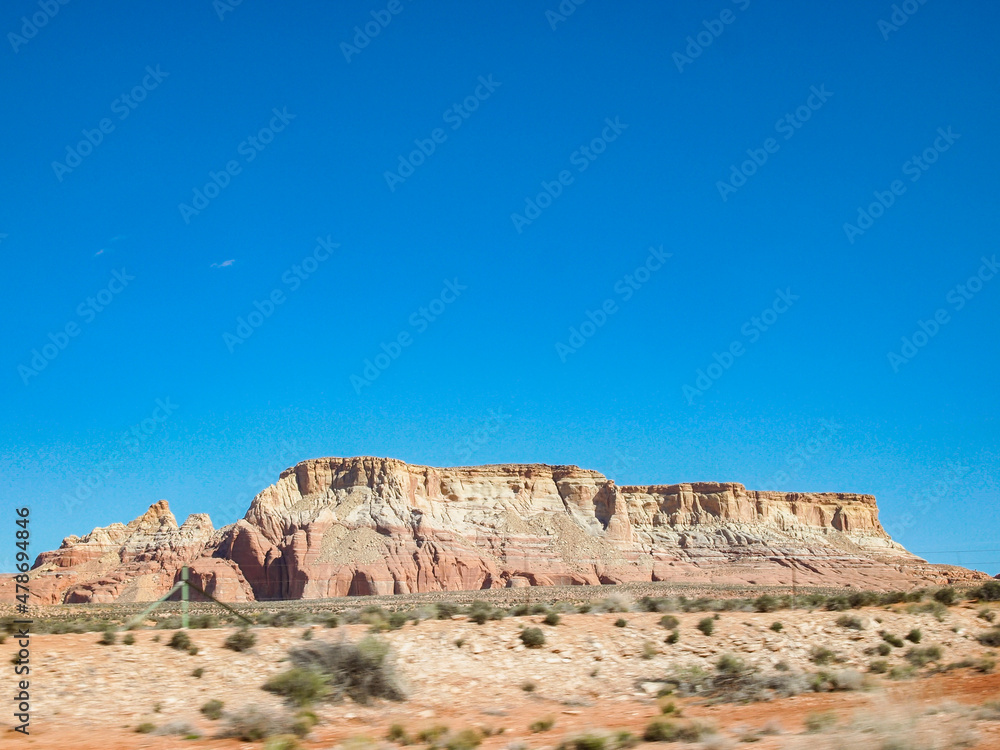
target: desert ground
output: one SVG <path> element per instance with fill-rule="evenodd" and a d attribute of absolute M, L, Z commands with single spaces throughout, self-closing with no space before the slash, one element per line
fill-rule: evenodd
<path fill-rule="evenodd" d="M 353 750 L 399 747 L 500 750 L 605 750 L 670 742 L 673 747 L 728 748 L 751 742 L 756 748 L 1000 748 L 1000 673 L 995 672 L 1000 601 L 932 590 L 871 601 L 830 590 L 799 592 L 792 610 L 787 591 L 710 590 L 648 585 L 474 592 L 244 605 L 239 610 L 257 624 L 245 630 L 212 604 L 192 604 L 195 627 L 178 631 L 178 604 L 169 603 L 131 630 L 120 629 L 141 605 L 69 605 L 41 608 L 31 640 L 31 735 L 14 734 L 9 710 L 1 718 L 2 745 L 38 748 L 342 748 Z M 359 644 L 379 650 L 373 668 L 385 679 L 339 697 L 333 684 L 288 681 L 275 693 L 274 679 L 301 664 L 289 652 L 323 649 L 336 644 Z M 5 665 L 17 659 L 17 640 L 8 636 L 0 649 Z M 542 632 L 543 644 L 522 636 L 533 627 Z M 234 635 L 244 637 L 239 651 L 225 645 Z"/>

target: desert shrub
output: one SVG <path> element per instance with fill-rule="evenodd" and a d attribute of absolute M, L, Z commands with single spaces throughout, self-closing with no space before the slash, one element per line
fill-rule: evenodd
<path fill-rule="evenodd" d="M 780 633 L 783 629 L 783 625 L 780 621 L 776 621 L 771 624 L 770 628 L 773 632 Z"/>
<path fill-rule="evenodd" d="M 825 712 L 821 713 L 815 712 L 808 714 L 805 720 L 805 726 L 808 732 L 813 733 L 821 732 L 831 727 L 836 724 L 836 715 L 831 712 Z"/>
<path fill-rule="evenodd" d="M 852 615 L 848 615 L 844 614 L 837 618 L 836 623 L 838 626 L 849 629 L 860 630 L 864 629 L 864 624 L 859 617 Z"/>
<path fill-rule="evenodd" d="M 404 727 L 400 723 L 395 723 L 391 725 L 387 731 L 386 738 L 388 741 L 404 745 L 408 745 L 411 744 L 412 740 Z"/>
<path fill-rule="evenodd" d="M 922 631 L 918 628 L 913 628 L 905 637 L 905 639 L 915 644 L 919 644 L 922 638 Z"/>
<path fill-rule="evenodd" d="M 294 626 L 304 618 L 304 613 L 296 610 L 284 610 L 277 612 L 264 612 L 258 619 L 258 623 L 278 628 L 286 628 Z"/>
<path fill-rule="evenodd" d="M 658 653 L 656 646 L 649 640 L 643 642 L 642 648 L 640 653 L 640 657 L 645 660 L 653 659 Z"/>
<path fill-rule="evenodd" d="M 899 591 L 895 591 L 891 592 L 887 592 L 881 595 L 879 603 L 882 605 L 889 605 L 903 603 L 906 601 L 906 593 Z"/>
<path fill-rule="evenodd" d="M 654 720 L 644 729 L 643 740 L 650 742 L 697 742 L 705 736 L 716 733 L 713 727 L 701 722 L 694 721 L 679 725 L 667 720 Z"/>
<path fill-rule="evenodd" d="M 1000 601 L 1000 581 L 994 580 L 985 583 L 980 587 L 970 592 L 971 597 L 984 601 Z"/>
<path fill-rule="evenodd" d="M 495 608 L 488 602 L 477 600 L 470 605 L 468 611 L 470 619 L 480 625 L 489 620 L 495 620 L 502 619 L 505 613 L 502 609 Z"/>
<path fill-rule="evenodd" d="M 402 628 L 409 619 L 410 619 L 407 613 L 402 611 L 395 611 L 390 614 L 388 620 L 389 630 L 396 630 Z"/>
<path fill-rule="evenodd" d="M 744 662 L 733 654 L 725 654 L 720 657 L 716 663 L 716 670 L 725 674 L 741 674 L 746 671 L 746 666 Z"/>
<path fill-rule="evenodd" d="M 545 635 L 541 629 L 534 627 L 529 627 L 522 630 L 519 637 L 524 645 L 528 648 L 539 648 L 545 644 Z"/>
<path fill-rule="evenodd" d="M 115 645 L 117 641 L 117 633 L 112 629 L 108 629 L 103 632 L 101 638 L 97 641 L 101 645 Z"/>
<path fill-rule="evenodd" d="M 977 612 L 977 617 L 991 623 L 994 622 L 996 617 L 994 612 L 988 608 L 984 607 Z"/>
<path fill-rule="evenodd" d="M 881 631 L 880 634 L 884 642 L 889 644 L 894 647 L 898 648 L 904 645 L 902 640 L 897 636 L 886 631 Z"/>
<path fill-rule="evenodd" d="M 758 612 L 765 613 L 774 611 L 779 607 L 779 602 L 775 597 L 768 595 L 762 595 L 755 600 L 753 604 L 754 609 Z"/>
<path fill-rule="evenodd" d="M 219 720 L 222 716 L 223 702 L 216 699 L 212 699 L 201 706 L 200 712 L 210 720 Z"/>
<path fill-rule="evenodd" d="M 826 647 L 814 646 L 810 652 L 810 660 L 814 663 L 821 666 L 828 664 L 833 660 L 835 653 Z"/>
<path fill-rule="evenodd" d="M 559 625 L 561 619 L 559 614 L 555 612 L 549 612 L 543 620 L 543 623 L 550 626 L 555 626 Z"/>
<path fill-rule="evenodd" d="M 305 706 L 323 698 L 329 693 L 324 676 L 316 670 L 307 668 L 293 668 L 272 677 L 264 684 L 263 688 L 268 691 L 282 696 L 299 706 Z"/>
<path fill-rule="evenodd" d="M 834 673 L 829 679 L 830 690 L 843 691 L 854 691 L 862 689 L 864 685 L 864 679 L 861 673 L 853 669 L 845 669 Z"/>
<path fill-rule="evenodd" d="M 447 738 L 445 745 L 446 750 L 473 750 L 481 744 L 482 740 L 482 735 L 476 730 L 467 728 L 462 730 Z"/>
<path fill-rule="evenodd" d="M 536 690 L 537 686 L 533 681 L 529 680 L 522 683 L 521 688 L 524 692 L 531 693 Z"/>
<path fill-rule="evenodd" d="M 875 650 L 879 655 L 884 656 L 888 656 L 892 650 L 892 646 L 888 643 L 883 641 L 876 646 Z"/>
<path fill-rule="evenodd" d="M 669 630 L 676 629 L 679 627 L 679 622 L 678 618 L 672 615 L 664 615 L 659 621 L 659 625 Z"/>
<path fill-rule="evenodd" d="M 849 600 L 843 596 L 835 596 L 827 599 L 825 606 L 826 610 L 837 611 L 843 611 L 849 609 L 851 606 Z"/>
<path fill-rule="evenodd" d="M 903 657 L 912 665 L 916 667 L 922 667 L 933 661 L 939 661 L 942 655 L 942 649 L 938 646 L 932 646 L 923 648 L 909 648 Z"/>
<path fill-rule="evenodd" d="M 197 613 L 189 616 L 189 623 L 188 627 L 191 629 L 206 629 L 215 628 L 219 626 L 218 618 L 214 614 L 208 613 Z"/>
<path fill-rule="evenodd" d="M 906 593 L 906 602 L 921 602 L 927 593 L 927 589 L 917 589 Z"/>
<path fill-rule="evenodd" d="M 201 666 L 192 671 L 192 677 L 200 679 L 203 675 L 205 670 Z"/>
<path fill-rule="evenodd" d="M 290 731 L 291 723 L 286 715 L 277 713 L 254 706 L 246 706 L 237 711 L 225 714 L 226 724 L 220 736 L 236 738 L 248 742 L 253 742 L 262 740 L 272 736 L 286 734 Z"/>
<path fill-rule="evenodd" d="M 529 725 L 529 730 L 533 733 L 539 733 L 549 731 L 555 724 L 555 720 L 550 716 L 537 720 Z"/>
<path fill-rule="evenodd" d="M 901 680 L 908 679 L 914 676 L 916 669 L 913 665 L 898 665 L 891 668 L 888 674 L 889 678 L 895 680 Z"/>
<path fill-rule="evenodd" d="M 612 750 L 608 737 L 600 734 L 592 733 L 588 733 L 568 739 L 558 746 L 557 750 Z"/>
<path fill-rule="evenodd" d="M 453 602 L 435 602 L 436 615 L 436 619 L 443 620 L 451 619 L 454 616 L 460 613 L 460 606 Z"/>
<path fill-rule="evenodd" d="M 955 589 L 951 587 L 945 587 L 934 592 L 933 597 L 934 600 L 946 606 L 952 606 L 958 599 L 958 595 Z"/>
<path fill-rule="evenodd" d="M 592 609 L 592 605 L 589 603 L 582 603 L 577 608 L 577 612 L 581 614 L 585 614 L 589 613 Z"/>
<path fill-rule="evenodd" d="M 319 675 L 325 687 L 324 696 L 334 700 L 341 700 L 346 696 L 358 703 L 366 703 L 373 698 L 384 698 L 392 700 L 405 700 L 406 693 L 389 653 L 389 645 L 373 637 L 369 636 L 356 643 L 342 641 L 337 643 L 317 642 L 295 648 L 288 653 L 294 670 L 301 670 Z M 309 686 L 311 678 L 305 677 L 304 685 Z"/>
<path fill-rule="evenodd" d="M 246 628 L 242 629 L 231 634 L 224 641 L 224 647 L 236 652 L 243 652 L 253 647 L 256 641 L 256 635 L 251 632 Z"/>
<path fill-rule="evenodd" d="M 876 674 L 885 674 L 888 670 L 889 666 L 887 660 L 873 660 L 869 665 L 869 672 Z"/>
<path fill-rule="evenodd" d="M 143 734 L 150 734 L 156 730 L 156 726 L 149 722 L 143 722 L 136 727 L 135 732 Z"/>
<path fill-rule="evenodd" d="M 674 611 L 677 605 L 673 599 L 665 597 L 655 597 L 643 596 L 638 603 L 640 609 L 647 612 L 656 612 L 661 613 Z"/>
<path fill-rule="evenodd" d="M 628 597 L 622 594 L 613 594 L 602 601 L 600 605 L 600 609 L 605 612 L 612 613 L 624 613 L 632 611 L 632 604 Z"/>
<path fill-rule="evenodd" d="M 340 619 L 338 615 L 334 614 L 331 614 L 321 619 L 321 623 L 328 628 L 337 628 L 340 623 Z"/>
<path fill-rule="evenodd" d="M 131 633 L 127 633 L 122 640 L 123 645 L 134 645 L 135 641 L 135 637 Z"/>
<path fill-rule="evenodd" d="M 848 602 L 851 608 L 856 609 L 869 606 L 874 606 L 879 603 L 880 597 L 875 592 L 865 591 L 851 593 L 848 597 Z"/>
<path fill-rule="evenodd" d="M 628 621 L 623 618 L 618 618 L 614 623 L 614 627 L 624 628 L 628 626 Z"/>
<path fill-rule="evenodd" d="M 540 602 L 530 605 L 529 610 L 529 614 L 536 614 L 534 615 L 543 614 L 541 615 L 547 614 L 549 610 L 549 606 L 547 604 Z"/>
<path fill-rule="evenodd" d="M 676 644 L 679 640 L 679 631 L 675 629 L 671 631 L 671 632 L 664 640 L 665 644 L 671 645 Z"/>
<path fill-rule="evenodd" d="M 697 629 L 707 636 L 711 636 L 714 631 L 714 622 L 713 618 L 707 617 L 700 620 L 697 625 Z"/>
<path fill-rule="evenodd" d="M 173 635 L 167 645 L 172 648 L 179 650 L 190 650 L 194 644 L 193 643 L 185 631 L 176 631 Z"/>
<path fill-rule="evenodd" d="M 447 726 L 440 725 L 436 725 L 431 727 L 423 729 L 418 734 L 416 739 L 420 742 L 435 745 L 437 741 L 447 735 L 449 730 Z"/>
<path fill-rule="evenodd" d="M 189 722 L 182 720 L 172 720 L 154 730 L 153 734 L 164 736 L 175 735 L 183 737 L 186 739 L 196 739 L 201 737 Z"/>
<path fill-rule="evenodd" d="M 979 634 L 976 637 L 979 643 L 986 646 L 995 648 L 1000 647 L 1000 628 L 994 628 Z"/>

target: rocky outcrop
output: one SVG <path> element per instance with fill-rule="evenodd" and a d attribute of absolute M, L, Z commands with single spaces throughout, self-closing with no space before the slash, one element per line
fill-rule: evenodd
<path fill-rule="evenodd" d="M 240 601 L 508 587 L 660 581 L 730 584 L 784 584 L 903 588 L 919 584 L 958 582 L 987 577 L 958 567 L 929 565 L 893 542 L 880 524 L 874 496 L 843 493 L 754 492 L 735 482 L 620 487 L 599 473 L 572 466 L 515 465 L 445 468 L 411 465 L 393 458 L 356 457 L 307 460 L 283 472 L 277 481 L 255 497 L 243 520 L 214 532 L 206 515 L 192 515 L 179 528 L 164 500 L 125 527 L 117 523 L 79 538 L 68 536 L 59 550 L 38 556 L 31 586 L 43 602 L 152 600 L 166 592 L 188 564 L 195 584 L 218 599 Z"/>

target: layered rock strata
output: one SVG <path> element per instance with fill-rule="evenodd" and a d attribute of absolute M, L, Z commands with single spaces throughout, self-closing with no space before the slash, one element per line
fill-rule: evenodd
<path fill-rule="evenodd" d="M 879 589 L 976 580 L 987 576 L 960 568 L 927 564 L 891 540 L 880 524 L 875 498 L 869 494 L 757 492 L 733 482 L 620 487 L 599 473 L 572 466 L 522 465 L 434 468 L 386 458 L 358 457 L 309 459 L 283 472 L 277 482 L 256 495 L 243 520 L 215 531 L 206 515 L 191 515 L 180 528 L 163 500 L 130 524 L 96 529 L 83 538 L 68 537 L 57 551 L 40 554 L 32 574 L 32 589 L 42 603 L 152 600 L 166 592 L 187 564 L 197 585 L 221 600 L 311 599 L 337 596 L 511 587 L 658 581 L 729 584 L 852 586 Z"/>

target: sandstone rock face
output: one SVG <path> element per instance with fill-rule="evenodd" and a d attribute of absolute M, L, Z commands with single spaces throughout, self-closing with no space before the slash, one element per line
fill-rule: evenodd
<path fill-rule="evenodd" d="M 411 465 L 396 459 L 356 457 L 307 460 L 283 472 L 277 482 L 256 495 L 243 520 L 214 532 L 207 516 L 193 515 L 179 528 L 164 500 L 125 527 L 117 523 L 79 538 L 68 536 L 59 550 L 40 555 L 34 567 L 32 589 L 43 602 L 152 600 L 165 593 L 188 564 L 194 584 L 221 600 L 237 601 L 576 584 L 610 584 L 631 581 L 670 581 L 727 584 L 783 584 L 902 588 L 922 584 L 970 581 L 988 577 L 965 569 L 927 564 L 891 540 L 880 524 L 874 496 L 842 493 L 754 492 L 735 482 L 620 487 L 599 473 L 572 466 L 515 465 L 445 468 Z"/>

